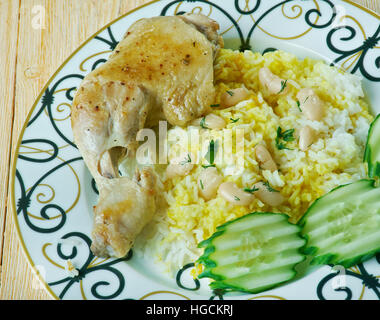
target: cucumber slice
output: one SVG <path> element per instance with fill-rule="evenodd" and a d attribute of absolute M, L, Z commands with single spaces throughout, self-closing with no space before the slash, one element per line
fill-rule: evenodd
<path fill-rule="evenodd" d="M 295 266 L 306 258 L 300 251 L 307 241 L 300 236 L 300 227 L 288 222 L 288 216 L 284 214 L 255 212 L 226 223 L 218 227 L 215 233 L 210 238 L 199 243 L 199 247 L 204 248 L 204 252 L 197 262 L 205 266 L 204 271 L 197 277 L 202 278 L 208 277 L 215 280 L 209 285 L 213 289 L 223 289 L 229 291 L 240 291 L 252 293 L 258 293 L 276 286 L 292 279 L 296 275 Z"/>
<path fill-rule="evenodd" d="M 308 240 L 307 245 L 303 248 L 303 252 L 314 256 L 311 262 L 313 264 L 328 264 L 341 265 L 346 268 L 370 258 L 380 250 L 380 188 L 375 188 L 375 180 L 363 179 L 356 182 L 338 187 L 315 201 L 300 221 L 299 225 L 302 229 L 301 233 Z"/>
<path fill-rule="evenodd" d="M 366 146 L 364 154 L 364 160 L 368 165 L 368 176 L 372 178 L 380 177 L 380 119 L 380 113 L 372 123 L 369 130 Z"/>
<path fill-rule="evenodd" d="M 347 194 L 355 195 L 363 191 L 369 191 L 373 189 L 373 180 L 366 179 L 362 179 L 350 184 L 341 185 L 333 189 L 328 193 L 314 201 L 307 211 L 301 219 L 298 224 L 304 228 L 302 233 L 305 234 L 309 226 L 312 227 L 312 223 L 314 219 L 319 219 L 328 215 L 332 205 L 339 203 L 343 203 L 346 198 L 347 198 Z M 305 223 L 306 218 L 309 222 L 306 227 Z M 332 193 L 334 193 L 333 197 L 327 196 Z M 318 212 L 318 216 L 314 215 L 314 212 Z M 312 212 L 313 214 L 307 214 Z"/>

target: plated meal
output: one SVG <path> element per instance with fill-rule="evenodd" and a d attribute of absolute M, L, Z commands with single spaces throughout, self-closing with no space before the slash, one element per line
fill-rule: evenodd
<path fill-rule="evenodd" d="M 47 291 L 54 299 L 242 299 L 246 300 L 329 299 L 367 300 L 379 299 L 380 255 L 378 199 L 379 151 L 380 70 L 378 66 L 380 28 L 378 15 L 345 0 L 281 1 L 192 1 L 158 0 L 131 11 L 106 25 L 74 51 L 52 76 L 34 102 L 20 135 L 15 152 L 10 190 L 16 229 L 21 245 L 34 274 L 32 288 Z"/>
<path fill-rule="evenodd" d="M 99 197 L 93 211 L 94 215 L 91 250 L 98 257 L 124 257 L 133 246 L 135 255 L 152 259 L 166 272 L 171 274 L 186 264 L 194 262 L 193 278 L 210 278 L 211 289 L 257 293 L 291 280 L 296 274 L 294 267 L 310 255 L 313 263 L 341 265 L 347 268 L 370 258 L 380 250 L 380 216 L 378 179 L 380 171 L 380 123 L 370 113 L 359 77 L 322 61 L 309 58 L 301 59 L 283 50 L 271 50 L 263 54 L 249 50 L 239 51 L 224 48 L 217 22 L 200 13 L 140 19 L 130 27 L 107 61 L 87 75 L 77 89 L 71 109 L 71 121 L 75 142 L 99 190 Z M 157 138 L 153 145 L 148 143 L 151 137 Z"/>

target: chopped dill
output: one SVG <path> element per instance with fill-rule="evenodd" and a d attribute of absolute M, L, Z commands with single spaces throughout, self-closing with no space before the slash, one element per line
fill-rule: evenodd
<path fill-rule="evenodd" d="M 206 119 L 205 118 L 207 117 L 203 117 L 200 122 L 200 126 L 205 129 L 209 129 L 208 128 L 206 125 L 206 121 L 205 123 Z"/>
<path fill-rule="evenodd" d="M 187 154 L 186 159 L 185 157 L 184 161 L 181 161 L 180 164 L 183 165 L 188 164 L 186 163 L 191 163 L 192 160 L 191 159 L 190 154 Z"/>
<path fill-rule="evenodd" d="M 297 106 L 300 112 L 302 112 L 301 108 L 300 107 L 300 103 L 297 99 L 296 104 L 297 102 Z"/>
<path fill-rule="evenodd" d="M 280 150 L 286 149 L 291 150 L 286 146 L 286 142 L 290 142 L 295 140 L 294 136 L 293 136 L 295 129 L 289 129 L 284 131 L 283 132 L 281 127 L 278 127 L 277 132 L 276 143 L 276 147 Z"/>
<path fill-rule="evenodd" d="M 263 183 L 266 187 L 269 192 L 279 192 L 279 191 L 271 187 L 268 181 L 267 181 Z"/>
<path fill-rule="evenodd" d="M 217 146 L 217 141 L 211 140 L 209 145 L 207 155 L 206 153 L 205 158 L 209 163 L 210 165 L 214 165 L 215 156 L 217 151 L 218 145 Z"/>
<path fill-rule="evenodd" d="M 287 85 L 287 80 L 282 80 L 281 83 L 281 88 L 279 92 L 278 93 L 278 94 L 282 92 L 283 92 Z"/>
<path fill-rule="evenodd" d="M 252 194 L 257 191 L 259 190 L 259 188 L 253 187 L 252 189 L 248 188 L 244 188 L 244 191 Z"/>

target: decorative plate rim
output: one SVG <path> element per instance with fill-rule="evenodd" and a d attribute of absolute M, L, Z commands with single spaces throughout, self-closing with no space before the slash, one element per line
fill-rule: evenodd
<path fill-rule="evenodd" d="M 22 127 L 18 134 L 18 136 L 14 154 L 12 158 L 10 189 L 11 189 L 11 209 L 17 236 L 17 237 L 22 248 L 22 251 L 28 263 L 32 270 L 35 270 L 35 265 L 26 247 L 24 239 L 21 232 L 17 214 L 15 194 L 15 186 L 17 162 L 21 143 L 28 123 L 36 107 L 46 90 L 57 75 L 77 53 L 99 34 L 118 21 L 144 8 L 163 0 L 152 0 L 135 8 L 114 19 L 106 24 L 90 36 L 73 51 L 60 65 L 52 75 L 48 79 L 38 95 L 34 100 L 34 102 L 29 110 Z M 36 272 L 32 276 L 37 278 L 51 298 L 58 300 L 61 300 L 53 291 L 46 281 L 42 277 L 40 273 Z M 367 13 L 380 20 L 380 13 L 378 13 L 357 3 L 350 0 L 341 0 L 341 1 L 353 6 Z"/>

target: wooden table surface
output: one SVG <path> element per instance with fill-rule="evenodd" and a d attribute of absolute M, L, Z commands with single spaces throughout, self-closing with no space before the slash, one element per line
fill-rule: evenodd
<path fill-rule="evenodd" d="M 10 171 L 18 138 L 30 108 L 44 86 L 51 76 L 72 52 L 94 33 L 105 25 L 119 16 L 149 1 L 148 0 L 20 0 L 0 0 L 0 19 L 2 26 L 0 33 L 0 42 L 4 48 L 0 52 L 0 72 L 2 76 L 0 80 L 1 105 L 0 126 L 0 229 L 0 299 L 51 299 L 49 293 L 41 286 L 36 285 L 36 279 L 22 251 L 17 235 L 13 217 L 10 193 Z M 353 0 L 355 2 L 380 13 L 380 0 Z M 45 28 L 32 28 L 36 16 L 41 10 L 45 10 Z"/>

